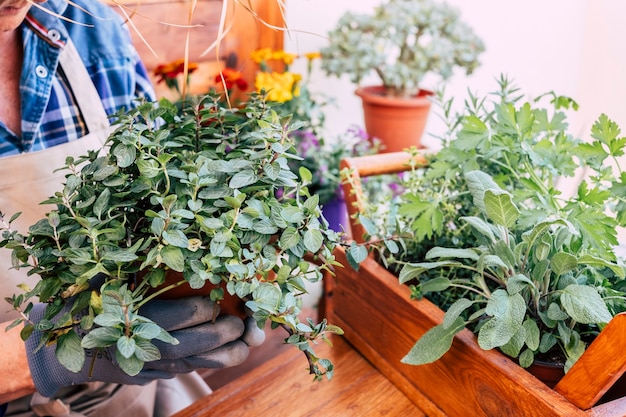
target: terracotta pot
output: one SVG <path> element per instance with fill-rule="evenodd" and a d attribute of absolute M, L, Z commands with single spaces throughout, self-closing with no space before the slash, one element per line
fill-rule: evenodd
<path fill-rule="evenodd" d="M 217 288 L 208 281 L 202 288 L 196 289 L 191 288 L 188 283 L 184 283 L 159 295 L 157 298 L 165 300 L 173 300 L 186 297 L 195 296 L 209 296 L 212 289 Z M 244 306 L 245 304 L 243 300 L 224 291 L 224 299 L 219 302 L 221 315 L 236 315 L 243 319 L 246 315 Z M 169 285 L 176 283 L 183 279 L 182 273 L 171 271 L 167 271 L 165 279 L 165 283 L 149 292 L 151 293 Z"/>
<path fill-rule="evenodd" d="M 359 87 L 354 93 L 362 99 L 365 125 L 367 133 L 371 136 L 380 139 L 384 147 L 381 152 L 399 152 L 412 146 L 422 147 L 421 140 L 430 109 L 431 103 L 428 97 L 434 93 L 422 89 L 417 96 L 411 98 L 387 97 L 383 86 Z"/>
<path fill-rule="evenodd" d="M 323 204 L 322 211 L 323 215 L 329 223 L 329 228 L 338 232 L 345 231 L 349 231 L 349 222 L 345 199 L 340 197 L 336 197 Z"/>
<path fill-rule="evenodd" d="M 549 388 L 554 388 L 559 381 L 563 378 L 564 374 L 564 369 L 562 365 L 559 365 L 541 361 L 535 361 L 531 366 L 527 368 L 527 371 L 546 384 Z"/>

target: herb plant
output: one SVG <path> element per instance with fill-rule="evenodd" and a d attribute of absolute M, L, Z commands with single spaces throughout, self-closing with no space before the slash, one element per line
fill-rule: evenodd
<path fill-rule="evenodd" d="M 342 16 L 335 27 L 328 35 L 329 45 L 321 49 L 322 67 L 328 75 L 341 76 L 345 74 L 349 75 L 352 82 L 359 84 L 366 75 L 375 74 L 380 78 L 389 96 L 410 97 L 419 93 L 421 80 L 429 73 L 447 80 L 456 68 L 464 69 L 469 75 L 478 65 L 478 57 L 484 50 L 483 43 L 470 27 L 460 19 L 459 11 L 445 3 L 433 0 L 387 0 L 375 8 L 373 14 L 364 14 L 348 12 Z"/>
<path fill-rule="evenodd" d="M 298 175 L 289 169 L 289 160 L 299 159 L 289 134 L 299 126 L 281 118 L 260 96 L 253 96 L 242 109 L 227 109 L 214 94 L 175 104 L 165 101 L 141 104 L 135 109 L 118 115 L 117 127 L 101 152 L 93 151 L 81 158 L 67 158 L 65 186 L 46 201 L 57 206 L 23 235 L 9 226 L 13 219 L 5 221 L 1 244 L 13 252 L 14 265 L 42 278 L 35 287 L 8 300 L 24 315 L 12 325 L 25 321 L 24 339 L 36 328 L 44 333 L 43 344 L 56 343 L 57 358 L 70 370 L 81 369 L 85 359 L 84 349 L 118 345 L 120 367 L 132 375 L 140 371 L 145 361 L 157 359 L 158 355 L 145 355 L 157 349 L 149 342 L 153 337 L 171 341 L 166 334 L 140 316 L 143 303 L 185 282 L 194 288 L 212 285 L 211 298 L 219 302 L 225 291 L 244 300 L 261 328 L 267 320 L 289 331 L 287 342 L 297 346 L 309 358 L 311 374 L 332 376 L 333 364 L 315 356 L 311 343 L 342 330 L 325 322 L 299 321 L 306 283 L 321 279 L 322 271 L 334 264 L 333 250 L 340 237 L 329 229 L 318 204 L 318 197 L 307 190 L 312 174 L 303 167 Z M 35 325 L 28 320 L 32 296 L 47 304 L 44 319 Z M 183 274 L 179 281 L 163 287 L 168 272 Z M 74 311 L 89 311 L 80 323 L 73 322 Z M 89 288 L 95 276 L 105 281 L 100 288 Z M 89 338 L 79 339 L 82 330 L 91 330 Z M 63 315 L 58 315 L 67 304 L 72 307 Z"/>
<path fill-rule="evenodd" d="M 425 271 L 445 268 L 470 271 L 470 278 L 441 277 L 429 280 L 422 285 L 424 290 L 439 292 L 455 287 L 466 289 L 473 296 L 457 299 L 447 310 L 443 323 L 434 327 L 421 337 L 403 361 L 412 364 L 430 363 L 443 355 L 451 346 L 453 337 L 470 323 L 478 332 L 478 345 L 485 350 L 498 348 L 511 357 L 518 358 L 521 366 L 528 367 L 533 363 L 535 356 L 545 354 L 554 349 L 561 351 L 566 359 L 565 366 L 566 371 L 581 356 L 591 335 L 596 334 L 618 311 L 624 311 L 624 292 L 613 289 L 611 283 L 625 278 L 626 274 L 623 266 L 590 254 L 578 242 L 580 238 L 577 228 L 569 222 L 559 218 L 549 219 L 527 227 L 520 227 L 520 211 L 513 202 L 511 194 L 503 190 L 487 175 L 480 171 L 471 171 L 465 176 L 475 204 L 483 215 L 462 217 L 460 221 L 470 226 L 482 245 L 472 248 L 433 248 L 426 255 L 426 262 L 405 264 L 399 276 L 401 284 L 417 278 Z M 462 317 L 471 306 L 475 311 L 466 319 Z"/>
<path fill-rule="evenodd" d="M 412 166 L 401 181 L 403 192 L 394 204 L 388 204 L 382 220 L 379 201 L 369 202 L 379 217 L 378 222 L 363 221 L 369 235 L 381 237 L 398 236 L 397 245 L 380 246 L 381 260 L 409 286 L 415 298 L 427 297 L 447 312 L 445 323 L 419 343 L 406 360 L 412 363 L 423 363 L 435 359 L 449 348 L 454 333 L 466 326 L 479 333 L 480 345 L 488 349 L 498 347 L 527 366 L 535 357 L 553 348 L 563 351 L 568 367 L 581 355 L 585 346 L 612 315 L 625 309 L 623 260 L 616 255 L 617 228 L 625 225 L 626 178 L 619 164 L 626 142 L 618 126 L 604 114 L 593 125 L 590 138 L 584 142 L 568 133 L 567 115 L 579 107 L 572 99 L 550 92 L 528 102 L 510 80 L 501 76 L 498 91 L 485 97 L 470 94 L 461 113 L 453 112 L 452 101 L 440 100 L 448 129 L 442 140 L 442 150 L 428 156 L 426 166 Z M 571 196 L 563 190 L 562 182 L 581 174 L 586 173 L 575 185 Z M 363 248 L 355 248 L 347 253 L 355 266 L 363 254 Z"/>

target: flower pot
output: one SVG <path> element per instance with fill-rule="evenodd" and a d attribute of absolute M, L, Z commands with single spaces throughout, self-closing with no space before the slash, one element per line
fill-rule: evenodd
<path fill-rule="evenodd" d="M 191 288 L 189 284 L 185 282 L 157 296 L 158 299 L 167 300 L 174 300 L 187 297 L 200 296 L 209 297 L 211 292 L 216 286 L 207 281 L 203 287 L 198 289 Z M 245 305 L 244 301 L 239 298 L 224 291 L 224 298 L 219 302 L 220 308 L 220 314 L 225 315 L 234 315 L 244 319 L 246 316 Z M 165 287 L 179 282 L 184 279 L 181 273 L 169 270 L 166 274 L 165 282 L 161 285 L 149 291 L 149 293 L 153 293 Z"/>
<path fill-rule="evenodd" d="M 358 87 L 354 93 L 362 99 L 365 126 L 368 134 L 381 140 L 383 147 L 382 152 L 398 152 L 413 146 L 421 148 L 421 140 L 427 120 L 431 104 L 429 97 L 434 93 L 422 89 L 417 96 L 409 98 L 392 97 L 385 95 L 385 90 L 383 86 Z"/>
<path fill-rule="evenodd" d="M 349 229 L 348 215 L 345 200 L 340 197 L 336 197 L 323 204 L 322 209 L 322 213 L 329 224 L 329 228 L 338 232 L 344 231 L 348 231 Z"/>
<path fill-rule="evenodd" d="M 564 367 L 561 365 L 554 364 L 541 361 L 534 361 L 532 365 L 527 368 L 527 371 L 546 384 L 549 388 L 554 388 L 557 384 L 563 377 L 565 375 L 564 371 Z"/>

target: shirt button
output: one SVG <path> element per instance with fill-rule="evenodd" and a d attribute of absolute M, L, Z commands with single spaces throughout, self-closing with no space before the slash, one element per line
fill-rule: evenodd
<path fill-rule="evenodd" d="M 44 78 L 48 75 L 48 71 L 46 67 L 42 65 L 37 65 L 35 69 L 35 74 L 40 78 Z"/>
<path fill-rule="evenodd" d="M 56 29 L 52 29 L 48 31 L 47 36 L 50 40 L 54 41 L 58 41 L 61 37 L 61 36 L 60 32 Z"/>

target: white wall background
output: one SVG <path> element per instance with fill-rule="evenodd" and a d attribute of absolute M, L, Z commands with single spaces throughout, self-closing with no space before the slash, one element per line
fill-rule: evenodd
<path fill-rule="evenodd" d="M 447 0 L 461 10 L 462 17 L 485 42 L 486 50 L 481 59 L 482 65 L 469 77 L 460 73 L 448 80 L 447 93 L 464 100 L 468 89 L 482 95 L 496 89 L 495 79 L 506 73 L 530 97 L 552 90 L 559 94 L 567 95 L 578 101 L 580 109 L 571 119 L 572 132 L 583 137 L 588 134 L 591 124 L 601 113 L 605 113 L 626 129 L 626 105 L 622 103 L 626 97 L 626 28 L 622 23 L 626 15 L 626 2 L 611 0 L 528 0 L 523 2 L 507 0 Z M 318 50 L 326 43 L 325 35 L 346 10 L 370 12 L 382 0 L 287 0 L 287 21 L 290 31 L 285 40 L 285 49 L 291 52 L 302 53 Z M 311 81 L 311 88 L 333 97 L 337 106 L 328 110 L 327 123 L 330 136 L 338 135 L 353 123 L 363 125 L 360 101 L 353 95 L 354 85 L 346 78 L 327 77 L 318 69 Z M 431 114 L 427 131 L 438 133 L 442 129 L 435 116 Z M 362 84 L 375 84 L 378 80 L 373 77 Z M 292 70 L 304 72 L 304 68 L 294 66 Z"/>

